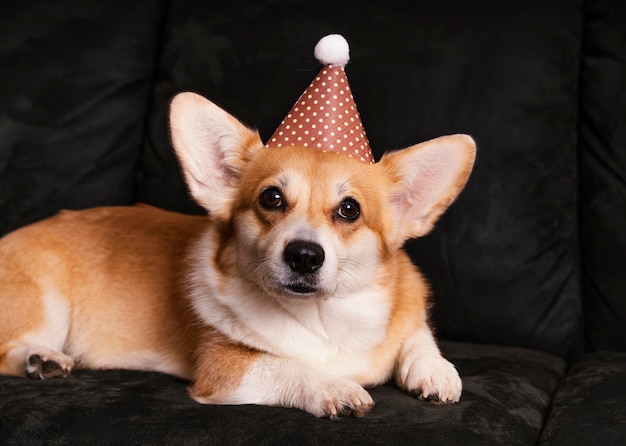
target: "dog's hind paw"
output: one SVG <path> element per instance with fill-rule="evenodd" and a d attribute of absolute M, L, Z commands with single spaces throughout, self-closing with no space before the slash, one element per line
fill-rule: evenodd
<path fill-rule="evenodd" d="M 36 350 L 29 354 L 25 366 L 25 372 L 28 377 L 34 379 L 45 379 L 59 377 L 65 378 L 69 376 L 74 365 L 72 358 L 62 353 L 50 350 Z"/>

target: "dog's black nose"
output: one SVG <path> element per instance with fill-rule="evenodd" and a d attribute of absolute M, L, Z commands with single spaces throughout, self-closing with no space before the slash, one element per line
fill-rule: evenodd
<path fill-rule="evenodd" d="M 283 258 L 292 271 L 303 274 L 313 273 L 322 266 L 325 258 L 325 254 L 323 248 L 318 244 L 312 242 L 302 241 L 291 241 L 286 247 L 283 254 Z"/>

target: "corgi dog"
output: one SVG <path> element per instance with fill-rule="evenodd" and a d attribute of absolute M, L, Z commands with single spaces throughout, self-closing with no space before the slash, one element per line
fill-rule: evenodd
<path fill-rule="evenodd" d="M 467 135 L 445 136 L 384 155 L 376 164 L 366 164 L 346 156 L 302 147 L 267 148 L 255 132 L 206 98 L 191 92 L 178 93 L 171 103 L 170 124 L 173 145 L 192 197 L 208 211 L 208 216 L 183 215 L 144 205 L 68 211 L 13 232 L 0 240 L 0 374 L 39 379 L 69 376 L 73 368 L 159 371 L 189 380 L 190 397 L 205 404 L 255 404 L 297 408 L 319 417 L 363 416 L 375 404 L 365 387 L 383 384 L 391 378 L 410 395 L 443 403 L 458 402 L 463 386 L 455 367 L 442 357 L 428 323 L 429 287 L 402 247 L 406 240 L 424 235 L 465 186 L 475 158 L 475 142 Z"/>

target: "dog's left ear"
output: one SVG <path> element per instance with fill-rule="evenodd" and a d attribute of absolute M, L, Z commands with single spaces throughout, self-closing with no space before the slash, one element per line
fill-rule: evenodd
<path fill-rule="evenodd" d="M 398 229 L 398 242 L 402 243 L 408 239 L 424 235 L 430 231 L 439 217 L 456 198 L 465 185 L 474 164 L 476 148 L 474 140 L 467 135 L 458 134 L 437 138 L 399 151 L 386 153 L 378 163 L 392 181 L 392 193 L 391 200 L 396 219 L 394 224 Z"/>
<path fill-rule="evenodd" d="M 244 166 L 256 151 L 263 148 L 263 144 L 257 132 L 248 128 L 234 117 L 207 99 L 195 93 L 186 92 L 176 95 L 170 104 L 170 125 L 172 142 L 190 191 L 195 200 L 217 218 L 226 218 L 233 195 L 233 190 Z"/>

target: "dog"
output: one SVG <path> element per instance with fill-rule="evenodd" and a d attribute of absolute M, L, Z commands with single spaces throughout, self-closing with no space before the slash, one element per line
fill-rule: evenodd
<path fill-rule="evenodd" d="M 455 367 L 442 356 L 428 323 L 429 286 L 402 248 L 407 240 L 425 235 L 463 188 L 473 167 L 476 147 L 468 135 L 444 136 L 400 150 L 388 152 L 376 164 L 365 164 L 343 155 L 297 146 L 267 149 L 257 133 L 205 97 L 184 91 L 172 100 L 170 117 L 171 139 L 191 195 L 208 211 L 208 216 L 184 215 L 145 205 L 67 211 L 15 231 L 0 240 L 0 374 L 40 379 L 69 376 L 74 368 L 101 369 L 119 368 L 162 372 L 189 380 L 190 397 L 205 404 L 254 404 L 297 408 L 319 417 L 362 416 L 375 405 L 366 388 L 394 379 L 410 395 L 443 403 L 458 402 L 463 384 Z"/>

